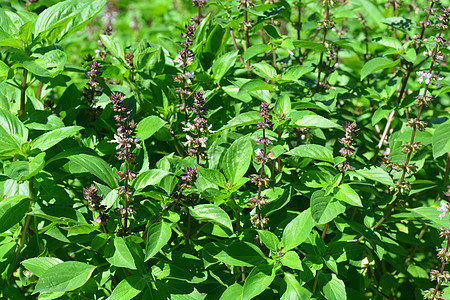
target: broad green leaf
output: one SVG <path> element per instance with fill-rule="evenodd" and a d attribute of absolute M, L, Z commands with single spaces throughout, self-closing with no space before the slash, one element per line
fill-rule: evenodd
<path fill-rule="evenodd" d="M 219 300 L 225 300 L 234 299 L 238 300 L 242 299 L 242 297 L 243 287 L 238 283 L 234 283 L 227 288 L 221 296 Z"/>
<path fill-rule="evenodd" d="M 270 51 L 272 49 L 269 45 L 263 44 L 257 44 L 249 47 L 244 53 L 243 57 L 244 61 L 247 61 L 257 55 L 262 53 L 266 51 Z"/>
<path fill-rule="evenodd" d="M 6 175 L 13 179 L 17 181 L 23 181 L 28 179 L 36 175 L 44 168 L 45 162 L 44 158 L 46 154 L 43 152 L 41 152 L 29 162 L 27 161 L 15 161 L 4 167 L 4 171 Z"/>
<path fill-rule="evenodd" d="M 28 137 L 28 130 L 18 118 L 10 112 L 0 108 L 0 157 L 9 157 L 22 152 L 22 144 L 26 142 Z"/>
<path fill-rule="evenodd" d="M 402 17 L 388 17 L 390 18 L 385 18 L 381 20 L 383 23 L 388 25 L 405 32 L 409 34 L 411 38 L 416 32 L 416 28 L 418 27 L 415 23 L 415 22 L 410 19 Z"/>
<path fill-rule="evenodd" d="M 100 13 L 107 2 L 107 0 L 94 0 L 90 5 L 86 7 L 69 22 L 62 32 L 60 37 L 64 36 L 68 36 L 81 30 L 85 28 L 88 23 L 99 13 Z"/>
<path fill-rule="evenodd" d="M 261 240 L 266 247 L 273 252 L 276 253 L 279 248 L 280 250 L 280 242 L 277 236 L 273 233 L 267 230 L 258 230 L 258 234 L 261 239 Z"/>
<path fill-rule="evenodd" d="M 310 49 L 311 50 L 315 51 L 328 52 L 328 49 L 323 45 L 319 43 L 309 41 L 305 40 L 295 40 L 297 41 L 293 41 L 294 46 L 298 48 Z"/>
<path fill-rule="evenodd" d="M 288 155 L 303 157 L 319 160 L 326 161 L 332 163 L 334 163 L 333 155 L 332 151 L 325 147 L 320 145 L 312 144 L 307 144 L 305 145 L 301 145 L 293 149 L 286 153 Z"/>
<path fill-rule="evenodd" d="M 283 80 L 294 81 L 298 80 L 304 75 L 307 73 L 311 72 L 315 69 L 313 67 L 305 66 L 293 66 L 291 67 L 290 67 L 282 74 L 281 79 Z"/>
<path fill-rule="evenodd" d="M 281 38 L 281 35 L 278 29 L 278 28 L 271 24 L 270 24 L 263 27 L 268 36 L 272 38 L 273 39 L 277 39 Z"/>
<path fill-rule="evenodd" d="M 45 272 L 50 268 L 57 264 L 64 262 L 58 258 L 54 257 L 35 257 L 33 258 L 27 259 L 21 262 L 21 263 L 26 269 L 30 271 L 35 275 L 39 277 L 42 277 Z"/>
<path fill-rule="evenodd" d="M 23 195 L 17 195 L 6 198 L 0 201 L 0 233 L 2 233 L 21 221 L 25 216 L 29 208 L 30 204 L 30 199 Z"/>
<path fill-rule="evenodd" d="M 450 122 L 448 121 L 438 126 L 434 133 L 432 142 L 433 154 L 434 159 L 435 159 L 450 151 Z"/>
<path fill-rule="evenodd" d="M 65 157 L 72 162 L 82 167 L 92 174 L 97 177 L 104 182 L 111 188 L 116 188 L 118 185 L 117 181 L 114 175 L 114 173 L 109 164 L 99 157 L 87 154 L 81 153 L 79 154 L 72 155 Z"/>
<path fill-rule="evenodd" d="M 0 77 L 2 77 L 7 76 L 10 69 L 9 66 L 2 61 L 0 61 Z"/>
<path fill-rule="evenodd" d="M 103 35 L 103 34 L 99 36 L 101 40 L 107 49 L 108 50 L 110 51 L 112 55 L 118 59 L 120 59 L 125 62 L 125 52 L 124 47 L 121 40 L 113 36 L 107 35 Z"/>
<path fill-rule="evenodd" d="M 133 275 L 123 279 L 114 289 L 112 293 L 108 299 L 111 300 L 128 300 L 132 299 L 142 292 L 146 284 L 146 280 L 142 277 Z"/>
<path fill-rule="evenodd" d="M 41 135 L 37 138 L 31 143 L 31 149 L 38 149 L 44 151 L 52 147 L 64 139 L 73 135 L 84 128 L 80 126 L 68 126 L 70 127 L 65 127 L 53 130 L 54 131 L 47 132 Z"/>
<path fill-rule="evenodd" d="M 393 61 L 387 58 L 381 57 L 376 58 L 372 59 L 366 63 L 365 64 L 361 70 L 360 79 L 362 80 L 369 75 L 379 70 L 380 70 L 396 66 L 398 64 L 399 64 L 400 60 L 397 60 Z"/>
<path fill-rule="evenodd" d="M 60 73 L 64 69 L 67 59 L 65 52 L 57 49 L 46 53 L 37 59 L 35 60 L 27 60 L 22 63 L 25 68 L 32 73 L 38 76 L 45 77 L 54 77 Z"/>
<path fill-rule="evenodd" d="M 353 206 L 357 206 L 362 207 L 362 205 L 361 200 L 357 192 L 347 184 L 342 184 L 338 187 L 338 191 L 335 195 L 336 199 L 343 201 Z"/>
<path fill-rule="evenodd" d="M 356 170 L 356 173 L 368 179 L 376 181 L 386 185 L 394 186 L 394 183 L 392 179 L 387 172 L 382 169 L 379 167 L 372 166 L 370 169 L 364 168 L 366 169 L 362 169 Z"/>
<path fill-rule="evenodd" d="M 335 275 L 337 274 L 332 273 L 331 276 L 332 276 L 331 280 L 327 282 L 323 288 L 324 295 L 327 300 L 345 300 L 347 299 L 347 295 L 344 282 Z"/>
<path fill-rule="evenodd" d="M 282 238 L 283 250 L 285 252 L 296 247 L 305 241 L 309 235 L 312 229 L 316 225 L 311 215 L 311 210 L 307 209 L 299 214 L 299 215 L 287 224 L 283 232 Z"/>
<path fill-rule="evenodd" d="M 440 229 L 444 227 L 450 227 L 450 221 L 448 216 L 444 216 L 441 220 L 440 216 L 441 212 L 436 208 L 434 207 L 418 207 L 411 210 L 413 216 L 418 220 L 424 223 L 437 229 Z"/>
<path fill-rule="evenodd" d="M 387 47 L 394 48 L 398 50 L 401 49 L 402 45 L 400 41 L 398 39 L 391 37 L 382 37 L 378 42 L 378 43 Z"/>
<path fill-rule="evenodd" d="M 68 262 L 63 262 L 55 265 L 50 268 L 40 277 L 33 293 L 34 294 L 40 292 L 62 292 L 71 291 L 84 285 L 91 276 L 96 267 L 85 263 L 74 261 L 70 261 Z"/>
<path fill-rule="evenodd" d="M 67 33 L 71 33 L 74 30 L 81 30 L 80 25 L 85 24 L 87 20 L 83 19 L 94 17 L 103 7 L 107 0 L 68 0 L 56 4 L 46 9 L 40 13 L 35 23 L 33 30 L 34 35 L 38 41 L 44 39 L 51 43 L 62 37 Z M 74 19 L 83 12 L 84 10 L 83 18 Z M 91 12 L 91 16 L 84 15 L 87 12 Z M 76 22 L 82 22 L 77 24 Z"/>
<path fill-rule="evenodd" d="M 160 221 L 151 225 L 148 230 L 147 234 L 145 254 L 145 258 L 144 261 L 146 261 L 154 256 L 162 247 L 166 245 L 172 235 L 172 231 L 169 224 L 168 224 L 163 221 Z"/>
<path fill-rule="evenodd" d="M 263 81 L 259 79 L 253 79 L 249 81 L 248 81 L 241 86 L 238 93 L 238 96 L 249 93 L 249 92 L 256 91 L 267 90 L 272 91 L 274 90 L 274 86 Z"/>
<path fill-rule="evenodd" d="M 238 56 L 238 52 L 237 50 L 226 53 L 217 59 L 216 58 L 212 66 L 213 77 L 215 80 L 215 82 L 219 82 L 229 69 L 233 67 Z"/>
<path fill-rule="evenodd" d="M 153 169 L 149 170 L 139 174 L 133 182 L 132 184 L 136 191 L 142 189 L 147 186 L 151 185 L 155 185 L 159 183 L 166 176 L 171 173 L 167 171 L 159 169 Z"/>
<path fill-rule="evenodd" d="M 136 128 L 136 136 L 142 140 L 143 141 L 149 138 L 166 124 L 167 122 L 156 116 L 150 116 L 141 120 L 138 124 Z"/>
<path fill-rule="evenodd" d="M 256 111 L 252 111 L 248 112 L 245 112 L 240 114 L 232 119 L 225 125 L 221 128 L 220 127 L 219 131 L 230 128 L 248 125 L 257 124 L 258 121 L 262 121 L 263 120 L 260 113 Z"/>
<path fill-rule="evenodd" d="M 252 153 L 253 151 L 249 136 L 243 136 L 234 142 L 226 152 L 222 162 L 222 166 L 224 173 L 228 180 L 232 180 L 231 181 L 233 185 L 237 183 L 246 173 L 250 165 Z"/>
<path fill-rule="evenodd" d="M 216 170 L 207 168 L 200 168 L 202 167 L 198 168 L 198 173 L 208 181 L 221 187 L 224 188 L 226 183 L 226 179 L 224 175 L 220 172 Z"/>
<path fill-rule="evenodd" d="M 306 289 L 306 288 L 302 287 L 298 281 L 295 277 L 295 276 L 289 273 L 284 273 L 284 279 L 287 285 L 286 292 L 284 293 L 288 296 L 280 298 L 283 300 L 302 299 L 310 299 L 312 295 L 313 294 Z"/>
<path fill-rule="evenodd" d="M 258 265 L 252 269 L 245 281 L 243 287 L 242 296 L 242 300 L 250 300 L 265 291 L 271 284 L 275 277 L 275 270 L 273 266 L 269 265 Z"/>
<path fill-rule="evenodd" d="M 214 224 L 220 225 L 233 231 L 231 220 L 227 213 L 221 208 L 214 204 L 200 204 L 193 207 L 189 207 L 189 210 L 192 217 L 200 221 L 206 222 L 210 222 Z"/>
<path fill-rule="evenodd" d="M 16 48 L 20 48 L 21 46 L 21 41 L 17 38 L 16 38 L 5 32 L 0 30 L 0 46 L 11 47 Z"/>
<path fill-rule="evenodd" d="M 313 193 L 311 197 L 311 215 L 314 220 L 319 224 L 325 224 L 331 221 L 340 214 L 344 212 L 346 208 L 344 207 L 346 206 L 337 201 L 334 201 L 331 195 L 326 196 L 324 191 L 320 190 Z"/>
<path fill-rule="evenodd" d="M 290 97 L 287 95 L 282 95 L 282 96 L 278 98 L 275 104 L 274 108 L 274 112 L 277 116 L 281 118 L 285 118 L 289 116 L 291 112 L 292 108 Z"/>
<path fill-rule="evenodd" d="M 300 259 L 296 251 L 288 251 L 282 256 L 281 256 L 280 260 L 283 265 L 293 269 L 301 270 L 302 268 Z"/>
<path fill-rule="evenodd" d="M 125 240 L 120 237 L 115 237 L 105 248 L 104 255 L 106 260 L 112 265 L 117 267 L 121 267 L 131 269 L 136 269 L 136 265 L 133 257 L 130 250 L 127 245 Z"/>
<path fill-rule="evenodd" d="M 217 254 L 213 256 L 220 261 L 226 264 L 234 266 L 245 266 L 250 267 L 261 263 L 266 260 L 265 256 L 262 252 L 258 247 L 251 243 L 245 242 L 237 242 L 228 246 Z"/>
<path fill-rule="evenodd" d="M 252 64 L 253 70 L 255 73 L 262 77 L 264 77 L 268 79 L 272 79 L 276 77 L 277 77 L 277 72 L 274 67 L 265 62 L 260 62 L 262 63 L 256 63 Z"/>
<path fill-rule="evenodd" d="M 330 120 L 319 115 L 305 115 L 295 122 L 296 127 L 307 128 L 342 128 L 339 125 L 331 121 Z"/>

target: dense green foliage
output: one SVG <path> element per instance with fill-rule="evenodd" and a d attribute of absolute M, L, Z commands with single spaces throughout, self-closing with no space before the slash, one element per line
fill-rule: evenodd
<path fill-rule="evenodd" d="M 0 299 L 338 299 L 449 299 L 446 267 L 450 241 L 449 199 L 450 139 L 450 87 L 448 29 L 450 10 L 448 1 L 312 0 L 232 0 L 173 0 L 68 0 L 0 1 Z"/>

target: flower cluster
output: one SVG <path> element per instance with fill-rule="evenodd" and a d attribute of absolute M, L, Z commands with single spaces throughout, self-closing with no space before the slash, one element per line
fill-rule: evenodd
<path fill-rule="evenodd" d="M 208 0 L 192 0 L 192 4 L 193 6 L 198 8 L 198 13 L 196 16 L 192 17 L 191 18 L 191 22 L 193 22 L 197 25 L 199 25 L 204 18 L 205 16 L 202 11 L 202 9 L 206 4 Z"/>
<path fill-rule="evenodd" d="M 274 154 L 268 150 L 272 140 L 266 136 L 266 129 L 271 128 L 272 124 L 269 119 L 270 117 L 269 113 L 273 110 L 268 103 L 262 102 L 259 112 L 264 120 L 257 122 L 256 129 L 262 129 L 262 136 L 258 138 L 256 143 L 263 146 L 255 150 L 255 162 L 261 166 L 260 173 L 250 175 L 252 183 L 258 187 L 258 191 L 257 194 L 248 199 L 250 208 L 256 208 L 256 213 L 252 215 L 250 219 L 253 224 L 260 229 L 264 228 L 268 221 L 269 220 L 261 215 L 261 207 L 265 205 L 269 202 L 269 197 L 262 195 L 262 189 L 267 188 L 270 181 L 270 178 L 265 177 L 264 170 L 265 165 L 270 161 L 274 159 Z"/>
<path fill-rule="evenodd" d="M 198 171 L 196 166 L 192 167 L 187 167 L 179 177 L 178 177 L 180 181 L 178 182 L 179 188 L 179 189 L 171 194 L 172 198 L 176 201 L 184 201 L 186 200 L 186 196 L 184 195 L 184 191 L 192 186 L 195 182 L 197 178 Z"/>
<path fill-rule="evenodd" d="M 86 111 L 85 111 L 88 116 L 90 121 L 95 120 L 98 115 L 102 113 L 102 108 L 98 106 L 95 106 L 96 102 L 95 96 L 96 98 L 102 94 L 102 89 L 100 86 L 98 81 L 102 74 L 102 66 L 99 62 L 95 61 L 90 54 L 84 59 L 88 64 L 89 69 L 85 73 L 86 78 L 88 79 L 87 86 L 83 88 L 83 99 L 87 107 Z"/>
<path fill-rule="evenodd" d="M 106 48 L 101 39 L 97 39 L 99 40 L 97 42 L 100 49 L 97 49 L 95 50 L 96 56 L 97 57 L 104 61 L 105 60 L 107 55 L 111 53 L 110 52 L 106 50 Z M 112 33 L 112 26 L 109 25 L 108 27 L 107 25 L 103 32 L 103 35 L 108 35 L 109 37 Z"/>
<path fill-rule="evenodd" d="M 127 205 L 131 199 L 133 192 L 129 184 L 136 176 L 136 172 L 130 170 L 130 165 L 133 164 L 136 157 L 136 154 L 132 152 L 132 147 L 141 148 L 139 143 L 140 139 L 135 137 L 135 129 L 137 124 L 133 120 L 129 120 L 131 112 L 124 105 L 124 98 L 121 93 L 111 94 L 110 100 L 113 102 L 113 109 L 116 113 L 114 117 L 117 123 L 117 132 L 114 136 L 114 140 L 110 141 L 112 143 L 117 143 L 116 149 L 118 159 L 124 161 L 125 166 L 123 171 L 117 171 L 119 182 L 124 182 L 124 185 L 117 188 L 119 196 L 124 200 L 124 205 L 123 209 L 119 209 L 118 213 L 124 216 L 124 232 L 126 232 L 128 215 L 134 213 L 134 210 Z"/>
<path fill-rule="evenodd" d="M 97 187 L 93 184 L 88 188 L 83 188 L 83 193 L 84 197 L 88 202 L 88 208 L 93 212 L 99 213 L 98 214 L 98 215 L 94 220 L 96 223 L 101 224 L 105 224 L 109 218 L 107 211 L 106 206 L 102 205 L 101 203 L 103 199 L 103 195 L 99 195 Z"/>
<path fill-rule="evenodd" d="M 193 97 L 194 101 L 192 108 L 193 115 L 195 116 L 192 123 L 187 122 L 186 127 L 183 129 L 190 132 L 186 136 L 187 141 L 183 144 L 188 148 L 189 155 L 197 158 L 197 164 L 200 164 L 202 160 L 206 157 L 205 149 L 208 138 L 204 135 L 206 132 L 210 132 L 211 125 L 208 127 L 207 120 L 204 115 L 206 113 L 207 109 L 204 107 L 205 101 L 202 90 L 197 92 L 193 93 Z"/>
<path fill-rule="evenodd" d="M 437 281 L 435 288 L 431 288 L 424 291 L 424 299 L 444 299 L 443 292 L 439 290 L 442 283 L 448 283 L 450 280 L 450 272 L 445 271 L 445 265 L 449 262 L 450 258 L 450 252 L 449 248 L 450 244 L 450 228 L 445 227 L 440 229 L 440 236 L 445 238 L 447 241 L 447 245 L 443 248 L 437 249 L 437 257 L 441 260 L 441 265 L 439 269 L 435 269 L 431 270 L 430 275 L 430 281 Z M 446 214 L 446 213 L 450 212 L 450 204 L 445 201 L 441 201 L 441 206 L 437 209 L 441 212 L 440 217 L 441 221 Z M 449 190 L 445 194 L 450 201 L 450 186 L 448 186 Z"/>
<path fill-rule="evenodd" d="M 343 127 L 345 134 L 344 138 L 339 138 L 339 142 L 345 146 L 339 150 L 341 154 L 345 159 L 345 161 L 339 164 L 338 168 L 343 172 L 349 171 L 352 167 L 348 162 L 348 158 L 354 154 L 356 145 L 355 137 L 359 135 L 359 129 L 355 127 L 357 126 L 356 121 L 351 123 L 347 122 Z"/>

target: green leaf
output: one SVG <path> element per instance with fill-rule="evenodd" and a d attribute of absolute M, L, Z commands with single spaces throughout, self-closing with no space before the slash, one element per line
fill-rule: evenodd
<path fill-rule="evenodd" d="M 221 296 L 219 300 L 240 299 L 239 300 L 242 298 L 243 287 L 240 284 L 236 283 L 234 283 L 227 288 Z"/>
<path fill-rule="evenodd" d="M 290 115 L 292 108 L 291 101 L 289 96 L 284 94 L 280 97 L 277 100 L 274 107 L 274 113 L 278 116 L 282 118 L 284 117 L 288 117 Z"/>
<path fill-rule="evenodd" d="M 105 248 L 104 255 L 106 260 L 112 265 L 117 267 L 121 267 L 131 269 L 136 269 L 136 265 L 133 257 L 130 250 L 127 245 L 124 239 L 120 237 L 115 237 Z"/>
<path fill-rule="evenodd" d="M 244 283 L 242 295 L 242 300 L 251 300 L 252 298 L 257 296 L 266 290 L 271 284 L 275 277 L 275 271 L 272 265 L 258 265 L 252 269 L 252 270 L 249 274 Z"/>
<path fill-rule="evenodd" d="M 21 195 L 16 195 L 7 198 L 0 201 L 0 233 L 2 233 L 21 221 L 25 216 L 29 208 L 30 204 L 30 200 L 27 196 Z"/>
<path fill-rule="evenodd" d="M 448 121 L 438 126 L 434 133 L 432 141 L 433 156 L 434 158 L 435 159 L 450 151 L 450 122 Z"/>
<path fill-rule="evenodd" d="M 315 69 L 313 67 L 305 66 L 291 66 L 293 67 L 289 67 L 281 76 L 282 80 L 295 81 L 300 79 L 301 77 L 307 73 L 311 72 Z"/>
<path fill-rule="evenodd" d="M 61 128 L 48 132 L 44 133 L 34 140 L 31 144 L 31 149 L 38 149 L 44 151 L 52 147 L 64 139 L 73 135 L 84 128 L 80 126 L 70 126 L 68 127 Z"/>
<path fill-rule="evenodd" d="M 265 246 L 270 250 L 275 253 L 277 252 L 277 251 L 280 247 L 280 242 L 277 236 L 273 233 L 267 230 L 258 230 L 258 234 L 262 241 Z"/>
<path fill-rule="evenodd" d="M 56 49 L 46 53 L 37 59 L 35 60 L 27 60 L 22 63 L 25 68 L 32 73 L 38 76 L 45 77 L 54 77 L 59 74 L 63 70 L 67 60 L 66 53 L 58 49 Z"/>
<path fill-rule="evenodd" d="M 215 82 L 219 82 L 227 72 L 228 70 L 234 66 L 236 59 L 238 56 L 238 51 L 237 50 L 226 53 L 217 59 L 216 58 L 212 66 L 213 77 L 215 80 Z"/>
<path fill-rule="evenodd" d="M 391 37 L 382 37 L 378 42 L 378 43 L 387 47 L 393 48 L 398 50 L 402 48 L 402 44 L 401 43 L 398 39 Z"/>
<path fill-rule="evenodd" d="M 166 124 L 167 122 L 156 116 L 150 116 L 141 120 L 138 124 L 136 128 L 136 136 L 142 140 L 143 141 L 149 138 Z"/>
<path fill-rule="evenodd" d="M 33 258 L 27 259 L 21 262 L 21 263 L 26 269 L 30 271 L 35 275 L 39 277 L 42 277 L 45 272 L 53 266 L 63 262 L 63 261 L 58 258 L 52 257 L 35 257 Z"/>
<path fill-rule="evenodd" d="M 287 251 L 296 247 L 305 241 L 309 235 L 313 227 L 316 225 L 311 215 L 311 210 L 307 209 L 299 214 L 299 215 L 287 224 L 283 232 L 282 241 L 283 247 L 283 251 Z"/>
<path fill-rule="evenodd" d="M 71 33 L 75 30 L 80 30 L 80 27 L 88 21 L 83 19 L 95 17 L 93 16 L 99 12 L 106 3 L 107 0 L 68 0 L 56 4 L 46 9 L 40 13 L 35 23 L 33 30 L 34 35 L 37 41 L 45 39 L 50 43 L 55 42 L 58 38 L 60 39 L 64 37 L 67 33 Z M 84 11 L 83 18 L 75 18 Z M 85 12 L 90 12 L 92 16 L 87 16 Z"/>
<path fill-rule="evenodd" d="M 193 207 L 188 207 L 192 217 L 199 221 L 208 222 L 222 226 L 229 229 L 233 231 L 231 220 L 227 213 L 219 207 L 213 204 L 200 204 Z"/>
<path fill-rule="evenodd" d="M 257 44 L 249 47 L 244 53 L 243 57 L 244 61 L 247 61 L 255 56 L 264 52 L 272 49 L 269 45 L 263 44 Z"/>
<path fill-rule="evenodd" d="M 362 169 L 356 170 L 356 173 L 368 179 L 379 182 L 386 185 L 394 186 L 394 183 L 392 179 L 387 172 L 380 168 L 381 167 L 376 167 L 372 166 L 370 169 L 364 168 L 366 169 Z"/>
<path fill-rule="evenodd" d="M 305 115 L 295 122 L 296 127 L 309 128 L 342 128 L 339 125 L 319 115 Z"/>
<path fill-rule="evenodd" d="M 108 35 L 103 35 L 103 34 L 99 36 L 101 40 L 107 49 L 108 50 L 110 51 L 112 55 L 118 59 L 121 59 L 123 63 L 125 60 L 125 54 L 124 47 L 121 40 L 115 37 Z"/>
<path fill-rule="evenodd" d="M 337 201 L 333 201 L 333 196 L 326 196 L 324 191 L 320 190 L 313 193 L 311 197 L 311 215 L 314 220 L 319 224 L 325 224 L 331 221 L 340 214 L 344 212 L 346 208 L 344 205 Z"/>
<path fill-rule="evenodd" d="M 372 59 L 366 63 L 365 64 L 361 70 L 360 79 L 362 80 L 369 75 L 379 70 L 385 69 L 388 68 L 393 67 L 400 63 L 400 60 L 397 60 L 393 61 L 387 58 L 381 57 L 376 58 Z"/>
<path fill-rule="evenodd" d="M 237 242 L 228 246 L 217 254 L 213 256 L 220 261 L 226 264 L 234 266 L 245 266 L 250 267 L 262 263 L 265 259 L 265 257 L 261 250 L 258 247 L 251 243 L 245 242 Z"/>
<path fill-rule="evenodd" d="M 248 125 L 257 124 L 258 121 L 262 121 L 263 119 L 260 113 L 256 111 L 252 111 L 248 112 L 242 113 L 232 119 L 225 125 L 223 127 L 218 130 L 221 131 L 225 129 L 236 127 Z"/>
<path fill-rule="evenodd" d="M 331 276 L 332 276 L 331 280 L 326 283 L 326 284 L 323 288 L 324 295 L 327 300 L 345 300 L 347 299 L 347 295 L 344 282 L 341 279 L 337 278 L 336 274 L 332 273 Z"/>
<path fill-rule="evenodd" d="M 337 188 L 339 189 L 335 196 L 336 198 L 337 199 L 345 202 L 353 206 L 357 206 L 362 207 L 362 205 L 361 200 L 357 192 L 351 188 L 348 184 L 342 184 Z"/>
<path fill-rule="evenodd" d="M 14 155 L 22 152 L 22 144 L 26 142 L 28 137 L 28 130 L 18 118 L 10 112 L 0 108 L 0 157 L 10 157 Z"/>
<path fill-rule="evenodd" d="M 220 172 L 216 170 L 212 169 L 204 168 L 200 167 L 199 169 L 198 167 L 198 173 L 208 181 L 221 187 L 224 188 L 226 183 L 226 179 L 224 175 Z"/>
<path fill-rule="evenodd" d="M 248 81 L 241 86 L 237 95 L 238 97 L 248 93 L 252 91 L 256 91 L 267 90 L 272 91 L 274 90 L 274 86 L 263 81 L 259 79 L 253 79 L 249 81 Z"/>
<path fill-rule="evenodd" d="M 410 19 L 402 17 L 391 17 L 389 18 L 385 18 L 381 20 L 383 23 L 405 32 L 409 34 L 411 38 L 416 32 L 416 28 L 419 26 L 416 26 L 415 22 Z"/>
<path fill-rule="evenodd" d="M 81 153 L 82 154 L 77 154 L 66 157 L 68 159 L 72 162 L 80 166 L 107 184 L 110 188 L 114 188 L 118 187 L 117 181 L 114 175 L 114 173 L 109 164 L 99 157 L 87 154 Z"/>
<path fill-rule="evenodd" d="M 263 27 L 268 36 L 269 36 L 273 39 L 277 39 L 281 38 L 281 35 L 278 29 L 273 25 L 270 24 Z"/>
<path fill-rule="evenodd" d="M 132 184 L 135 189 L 136 190 L 140 190 L 146 187 L 146 186 L 159 184 L 160 182 L 163 178 L 171 173 L 167 171 L 159 169 L 152 169 L 141 173 L 140 173 L 132 183 Z"/>
<path fill-rule="evenodd" d="M 0 77 L 2 77 L 7 76 L 10 69 L 9 66 L 2 61 L 0 61 Z"/>
<path fill-rule="evenodd" d="M 45 162 L 44 158 L 46 154 L 41 152 L 29 162 L 25 161 L 15 161 L 4 167 L 5 174 L 11 178 L 17 181 L 23 181 L 28 179 L 36 175 L 44 168 Z"/>
<path fill-rule="evenodd" d="M 311 299 L 312 293 L 307 290 L 306 288 L 302 287 L 294 275 L 285 272 L 284 275 L 284 279 L 287 285 L 286 294 L 290 295 L 282 298 L 282 300 L 301 299 Z M 288 296 L 293 295 L 290 297 Z"/>
<path fill-rule="evenodd" d="M 96 267 L 85 263 L 74 261 L 70 261 L 68 262 L 63 262 L 55 265 L 48 269 L 39 279 L 34 290 L 33 294 L 40 292 L 62 292 L 71 291 L 84 285 L 91 276 Z"/>
<path fill-rule="evenodd" d="M 226 152 L 222 162 L 222 166 L 224 173 L 228 180 L 232 180 L 231 181 L 233 185 L 237 183 L 246 173 L 250 165 L 253 149 L 250 140 L 249 136 L 243 136 L 234 142 Z"/>
<path fill-rule="evenodd" d="M 133 275 L 123 279 L 114 289 L 108 300 L 128 300 L 132 299 L 142 292 L 146 284 L 146 280 L 139 276 Z"/>
<path fill-rule="evenodd" d="M 294 46 L 298 48 L 311 49 L 309 50 L 324 52 L 328 52 L 328 49 L 323 45 L 319 43 L 309 41 L 305 40 L 295 40 L 297 41 L 293 41 Z"/>
<path fill-rule="evenodd" d="M 450 221 L 448 217 L 443 217 L 441 220 L 440 215 L 441 213 L 437 208 L 433 207 L 418 207 L 411 210 L 413 216 L 418 220 L 424 223 L 437 229 L 440 229 L 444 227 L 450 227 Z"/>
<path fill-rule="evenodd" d="M 170 239 L 172 232 L 170 225 L 162 221 L 156 223 L 151 225 L 148 230 L 146 242 L 145 257 L 144 262 L 151 258 L 164 246 L 165 246 Z"/>
<path fill-rule="evenodd" d="M 272 79 L 277 77 L 277 72 L 274 67 L 265 62 L 260 62 L 262 63 L 256 63 L 252 64 L 253 70 L 256 74 L 260 76 L 268 79 Z"/>
<path fill-rule="evenodd" d="M 325 147 L 320 145 L 312 144 L 308 144 L 304 145 L 301 145 L 293 149 L 286 153 L 288 155 L 303 157 L 334 163 L 334 160 L 332 151 Z"/>
<path fill-rule="evenodd" d="M 287 251 L 280 259 L 280 260 L 283 265 L 288 267 L 292 269 L 302 270 L 301 262 L 299 257 L 297 253 L 294 251 Z"/>

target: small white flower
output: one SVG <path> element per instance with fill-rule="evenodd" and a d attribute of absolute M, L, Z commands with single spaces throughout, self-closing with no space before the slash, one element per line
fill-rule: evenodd
<path fill-rule="evenodd" d="M 193 140 L 191 136 L 187 135 L 186 134 L 186 139 L 187 141 L 183 143 L 185 147 L 186 145 L 188 148 L 191 144 Z"/>
<path fill-rule="evenodd" d="M 262 157 L 263 153 L 262 149 L 259 148 L 255 150 L 255 156 L 259 156 Z"/>
<path fill-rule="evenodd" d="M 439 216 L 441 220 L 445 216 L 448 211 L 449 213 L 449 208 L 450 208 L 448 204 L 444 201 L 441 201 L 441 205 L 438 209 L 438 211 L 442 212 Z"/>
<path fill-rule="evenodd" d="M 201 147 L 206 148 L 206 143 L 208 139 L 207 137 L 202 137 L 198 139 L 200 140 L 199 141 L 201 145 Z"/>
<path fill-rule="evenodd" d="M 189 72 L 188 72 L 184 74 L 182 74 L 185 79 L 185 80 L 187 84 L 191 84 L 192 82 L 193 77 L 194 79 L 194 73 L 195 72 L 191 71 Z"/>
<path fill-rule="evenodd" d="M 175 59 L 174 58 L 174 62 L 176 66 L 177 67 L 181 67 L 183 65 L 183 61 L 181 55 L 177 55 Z"/>
<path fill-rule="evenodd" d="M 267 155 L 267 158 L 271 160 L 275 159 L 274 153 L 273 152 L 269 152 Z"/>
<path fill-rule="evenodd" d="M 196 129 L 194 124 L 192 124 L 189 122 L 185 125 L 187 126 L 183 128 L 183 131 L 194 131 Z"/>

